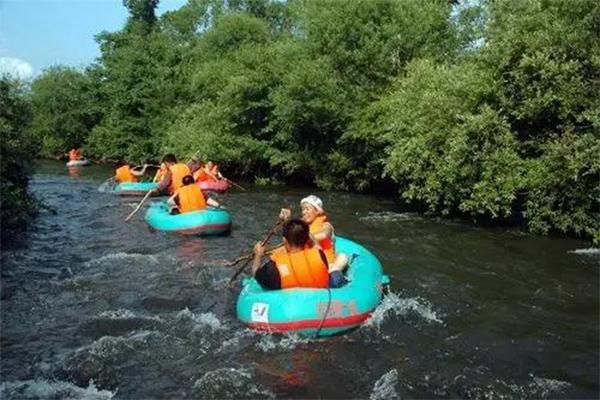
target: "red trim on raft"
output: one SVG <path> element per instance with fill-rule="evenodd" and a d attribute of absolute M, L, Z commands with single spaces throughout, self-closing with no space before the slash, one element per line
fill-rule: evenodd
<path fill-rule="evenodd" d="M 144 196 L 147 192 L 148 191 L 132 190 L 120 190 L 116 191 L 116 193 L 121 196 Z"/>
<path fill-rule="evenodd" d="M 192 228 L 174 230 L 178 233 L 183 234 L 194 234 L 207 230 L 217 230 L 225 232 L 231 229 L 231 224 L 213 224 L 209 225 L 203 225 L 198 227 Z"/>
<path fill-rule="evenodd" d="M 247 325 L 254 329 L 263 331 L 276 332 L 297 331 L 295 330 L 309 329 L 313 328 L 318 329 L 322 321 L 321 319 L 316 319 L 314 320 L 307 320 L 284 322 L 271 323 L 259 322 L 248 322 Z M 325 319 L 322 328 L 336 328 L 347 327 L 349 328 L 358 325 L 370 316 L 372 312 L 367 312 L 346 317 L 330 318 Z"/>

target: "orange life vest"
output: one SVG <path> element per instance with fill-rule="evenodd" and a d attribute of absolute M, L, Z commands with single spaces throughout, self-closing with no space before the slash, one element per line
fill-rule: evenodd
<path fill-rule="evenodd" d="M 166 166 L 162 165 L 161 166 L 157 171 L 153 179 L 153 182 L 159 182 L 163 179 L 166 174 L 168 170 L 168 169 Z"/>
<path fill-rule="evenodd" d="M 331 238 L 326 238 L 319 241 L 319 244 L 325 254 L 327 258 L 328 263 L 332 263 L 335 259 L 335 255 L 334 242 Z M 314 234 L 319 232 L 323 230 L 324 224 L 329 222 L 329 221 L 326 215 L 320 215 L 310 224 L 309 229 L 310 233 L 314 235 Z"/>
<path fill-rule="evenodd" d="M 201 190 L 198 185 L 194 184 L 183 186 L 178 190 L 178 207 L 180 212 L 183 213 L 197 211 L 206 208 L 206 201 L 204 196 Z"/>
<path fill-rule="evenodd" d="M 215 167 L 209 169 L 208 166 L 205 166 L 204 168 L 204 172 L 206 176 L 206 180 L 209 181 L 217 181 L 216 174 L 215 176 L 213 172 L 215 168 Z"/>
<path fill-rule="evenodd" d="M 131 170 L 129 166 L 130 165 L 124 165 L 116 170 L 115 177 L 115 181 L 118 183 L 133 182 L 137 182 L 138 180 L 136 176 L 132 174 Z"/>
<path fill-rule="evenodd" d="M 190 175 L 190 171 L 188 165 L 181 163 L 177 163 L 168 168 L 171 172 L 171 183 L 169 189 L 170 193 L 173 194 L 182 186 L 182 180 L 186 175 Z"/>
<path fill-rule="evenodd" d="M 78 160 L 81 156 L 82 155 L 80 151 L 76 149 L 71 149 L 69 152 L 69 160 L 71 161 Z"/>
<path fill-rule="evenodd" d="M 292 252 L 288 252 L 283 246 L 271 253 L 271 260 L 274 261 L 279 272 L 282 289 L 298 287 L 321 288 L 327 288 L 329 285 L 328 267 L 323 260 L 319 251 L 316 247 L 308 247 L 303 250 Z"/>
<path fill-rule="evenodd" d="M 199 182 L 206 181 L 209 179 L 208 176 L 205 171 L 201 168 L 196 171 L 195 171 L 193 177 L 194 175 L 195 182 Z"/>

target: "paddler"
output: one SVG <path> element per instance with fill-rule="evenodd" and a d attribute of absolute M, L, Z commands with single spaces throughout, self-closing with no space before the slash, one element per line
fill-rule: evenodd
<path fill-rule="evenodd" d="M 144 175 L 149 164 L 144 164 L 141 170 L 139 170 L 131 164 L 127 162 L 122 161 L 117 164 L 117 168 L 115 171 L 114 181 L 117 183 L 138 182 L 138 178 Z"/>
<path fill-rule="evenodd" d="M 269 260 L 260 267 L 261 259 L 265 253 L 265 246 L 259 241 L 254 248 L 254 257 L 252 267 L 252 274 L 260 285 L 265 289 L 276 290 L 298 287 L 317 288 L 327 288 L 330 284 L 327 261 L 325 254 L 309 237 L 309 225 L 299 219 L 292 219 L 285 223 L 282 230 L 283 240 L 283 246 L 275 250 L 271 255 Z"/>
<path fill-rule="evenodd" d="M 220 207 L 219 203 L 210 197 L 206 200 L 199 186 L 195 184 L 194 179 L 192 175 L 185 175 L 182 181 L 182 185 L 168 200 L 168 204 L 173 207 L 171 214 L 181 214 L 190 212 L 199 211 L 205 209 L 208 205 L 214 207 Z"/>
<path fill-rule="evenodd" d="M 172 154 L 168 154 L 164 156 L 162 162 L 167 166 L 167 172 L 159 183 L 158 188 L 152 190 L 152 195 L 167 195 L 172 196 L 182 185 L 183 176 L 190 175 L 190 168 L 185 164 L 177 162 L 177 158 Z"/>
<path fill-rule="evenodd" d="M 323 203 L 321 199 L 314 195 L 309 195 L 301 200 L 302 220 L 309 225 L 311 238 L 317 243 L 326 255 L 329 268 L 330 282 L 330 287 L 341 287 L 347 282 L 343 273 L 348 264 L 348 256 L 343 253 L 336 254 L 335 249 L 335 234 L 333 226 L 330 221 L 323 208 Z M 291 210 L 286 208 L 281 210 L 280 214 L 280 218 L 288 221 L 291 217 Z"/>

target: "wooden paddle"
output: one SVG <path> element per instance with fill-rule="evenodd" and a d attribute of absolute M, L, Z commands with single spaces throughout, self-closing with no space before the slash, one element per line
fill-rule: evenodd
<path fill-rule="evenodd" d="M 267 243 L 276 231 L 283 223 L 284 221 L 278 218 L 278 221 L 271 227 L 266 236 L 262 241 L 261 244 L 263 246 Z M 230 279 L 228 285 L 230 287 L 232 287 L 234 282 L 237 278 L 245 269 L 252 259 L 250 256 L 247 261 L 238 269 Z"/>
<path fill-rule="evenodd" d="M 242 261 L 250 259 L 254 256 L 253 252 L 239 257 L 230 261 L 224 260 L 220 262 L 216 262 L 215 264 L 218 264 L 222 266 L 233 266 L 237 264 Z M 272 247 L 268 249 L 266 249 L 265 254 L 266 255 L 272 254 L 275 250 L 283 245 L 283 243 L 280 244 Z"/>
<path fill-rule="evenodd" d="M 146 193 L 146 194 L 137 206 L 132 213 L 129 214 L 125 220 L 125 222 L 128 222 L 137 212 L 142 206 L 145 202 L 150 196 L 154 190 L 154 189 L 151 190 Z"/>
<path fill-rule="evenodd" d="M 222 179 L 244 191 L 246 191 L 246 189 L 234 182 L 223 176 L 223 178 Z M 211 173 L 206 171 L 205 172 L 205 173 L 216 180 L 218 180 L 220 179 Z"/>

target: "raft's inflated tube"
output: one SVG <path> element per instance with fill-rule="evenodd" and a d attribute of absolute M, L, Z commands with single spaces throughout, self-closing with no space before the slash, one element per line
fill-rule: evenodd
<path fill-rule="evenodd" d="M 231 216 L 226 210 L 222 209 L 208 208 L 203 210 L 174 215 L 169 214 L 169 209 L 166 202 L 156 202 L 151 204 L 146 213 L 145 220 L 151 227 L 157 230 L 187 234 L 214 235 L 220 235 L 228 233 L 231 229 Z"/>
<path fill-rule="evenodd" d="M 158 188 L 158 184 L 151 182 L 126 182 L 117 184 L 114 189 L 115 193 L 120 195 L 127 196 L 143 196 L 149 191 Z"/>
<path fill-rule="evenodd" d="M 212 191 L 221 193 L 226 191 L 228 190 L 230 186 L 227 180 L 222 179 L 224 180 L 214 181 L 202 181 L 197 183 L 197 184 L 203 192 L 204 191 Z"/>
<path fill-rule="evenodd" d="M 74 167 L 87 166 L 91 165 L 91 161 L 87 159 L 84 159 L 80 160 L 72 160 L 66 163 L 66 166 L 69 167 Z"/>
<path fill-rule="evenodd" d="M 252 278 L 247 278 L 242 282 L 243 288 L 238 298 L 236 310 L 238 319 L 254 329 L 272 332 L 295 332 L 304 336 L 326 336 L 342 332 L 358 326 L 369 316 L 382 300 L 383 286 L 389 282 L 389 278 L 383 273 L 381 264 L 373 254 L 362 246 L 348 239 L 336 237 L 336 252 L 347 254 L 351 262 L 345 276 L 350 282 L 340 288 L 325 289 L 297 288 L 281 290 L 265 290 Z"/>

